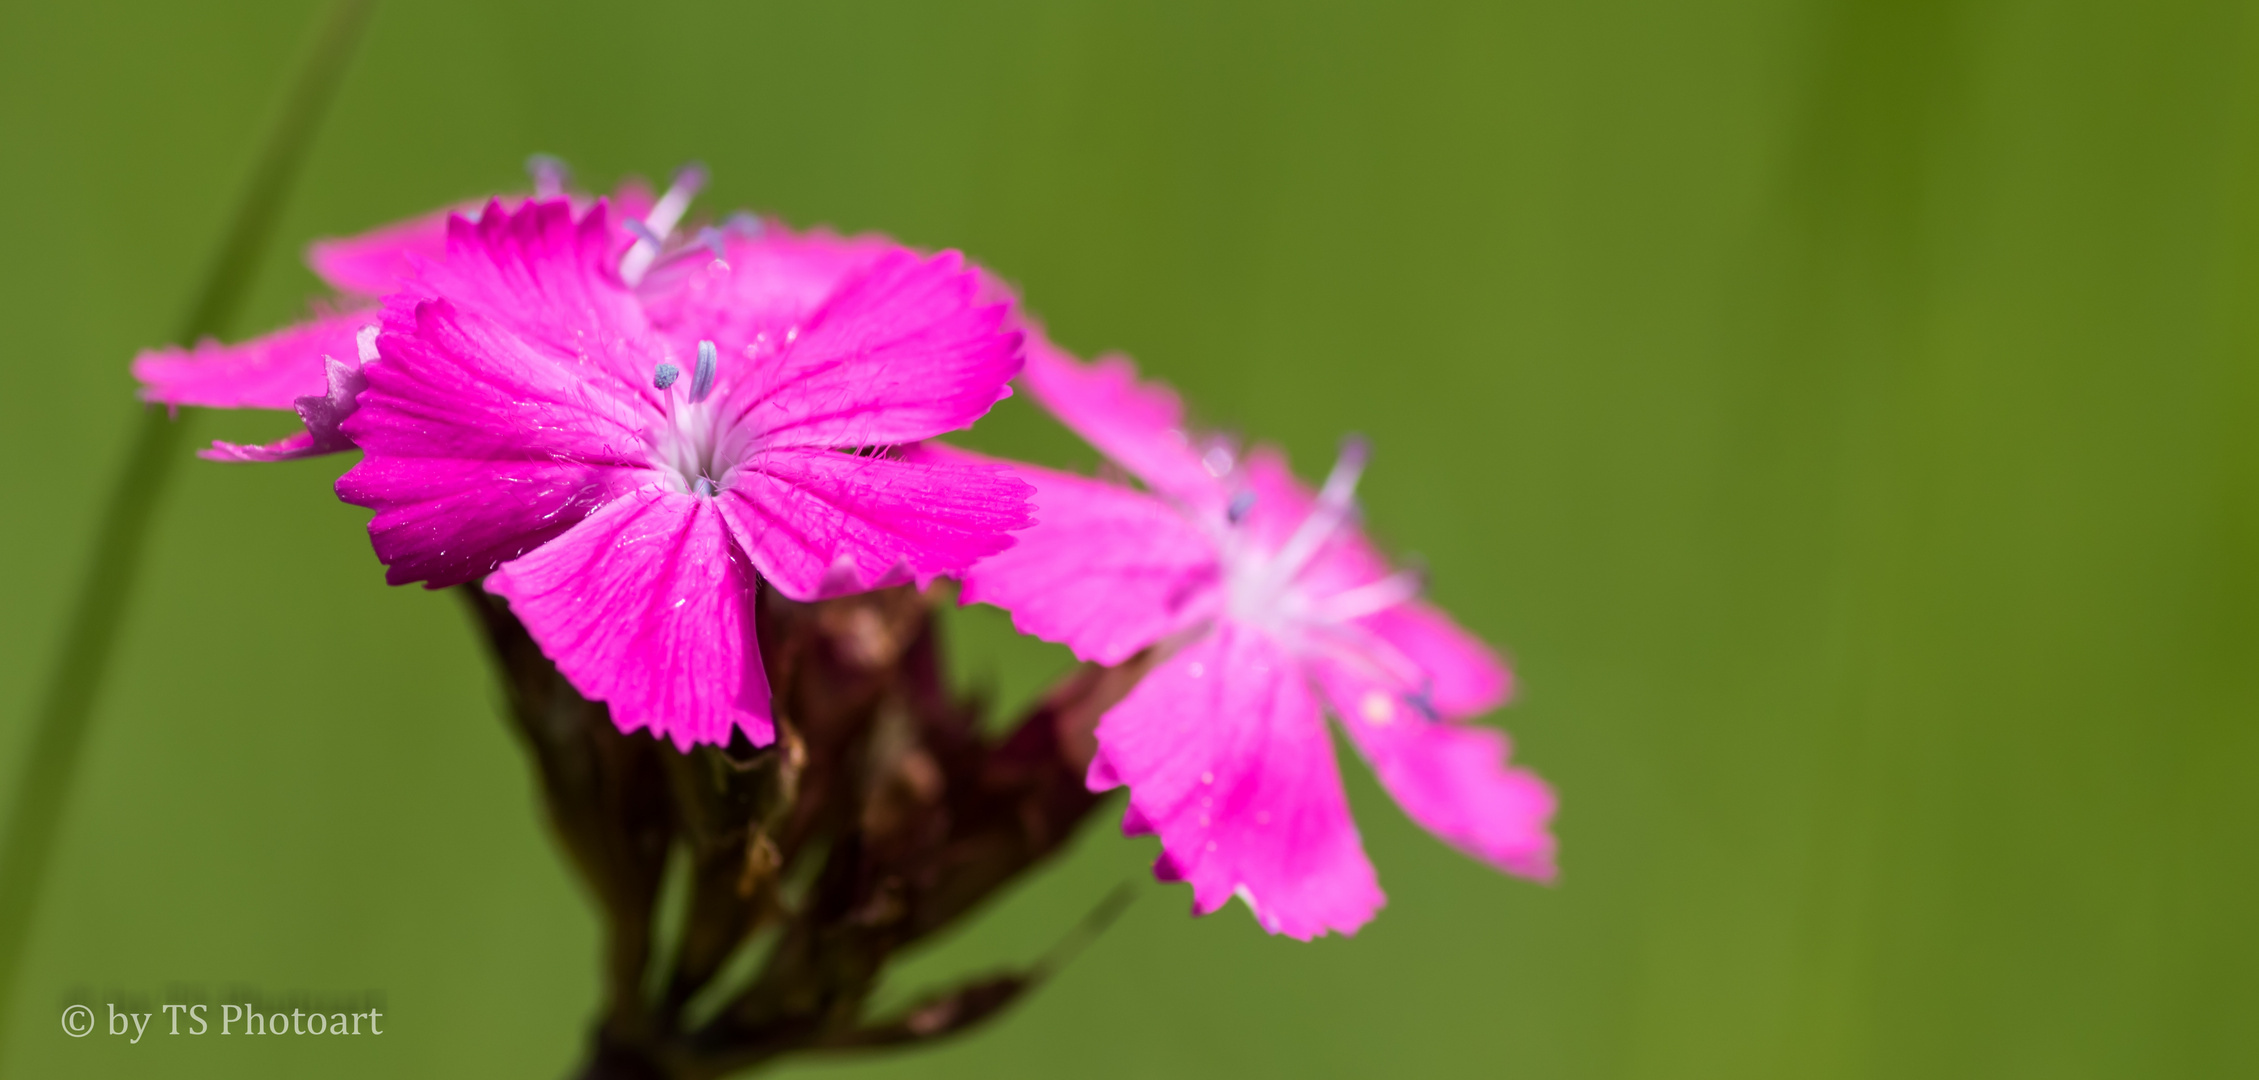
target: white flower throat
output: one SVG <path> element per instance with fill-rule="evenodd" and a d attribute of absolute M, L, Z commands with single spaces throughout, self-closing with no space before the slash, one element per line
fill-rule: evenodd
<path fill-rule="evenodd" d="M 1226 515 L 1230 527 L 1223 543 L 1228 613 L 1235 619 L 1293 637 L 1307 630 L 1333 626 L 1382 611 L 1419 596 L 1423 575 L 1409 570 L 1329 595 L 1318 595 L 1302 575 L 1341 527 L 1355 516 L 1354 493 L 1369 455 L 1369 444 L 1360 437 L 1347 438 L 1310 511 L 1282 545 L 1267 550 L 1254 544 L 1239 526 L 1254 507 L 1254 492 L 1243 490 L 1230 502 Z M 1228 454 L 1217 470 L 1214 450 L 1203 462 L 1214 472 L 1230 470 Z"/>

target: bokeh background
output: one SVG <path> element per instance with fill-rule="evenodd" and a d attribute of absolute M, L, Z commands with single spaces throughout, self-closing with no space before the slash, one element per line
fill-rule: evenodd
<path fill-rule="evenodd" d="M 1525 692 L 1495 719 L 1563 794 L 1564 878 L 1551 889 L 1499 877 L 1419 832 L 1351 765 L 1351 793 L 1392 903 L 1365 933 L 1310 945 L 1266 939 L 1239 908 L 1195 922 L 1184 887 L 1149 885 L 1123 922 L 1002 1023 L 931 1054 L 798 1066 L 789 1076 L 2221 1077 L 2259 1073 L 2259 90 L 2259 8 L 2198 0 L 1701 0 L 1470 4 L 385 2 L 311 153 L 238 334 L 290 319 L 316 288 L 295 258 L 303 243 L 522 182 L 527 152 L 562 154 L 593 187 L 703 158 L 714 170 L 705 210 L 739 206 L 971 252 L 1015 280 L 1068 346 L 1126 350 L 1185 390 L 1208 421 L 1282 443 L 1314 474 L 1350 429 L 1377 443 L 1364 495 L 1375 532 L 1433 567 L 1435 597 L 1515 657 Z M 0 1073 L 24 1077 L 557 1076 L 576 1055 L 593 996 L 594 921 L 552 851 L 470 631 L 452 598 L 384 587 L 355 510 L 330 497 L 339 459 L 270 468 L 187 464 L 169 493 L 48 882 Z M 317 11 L 309 0 L 0 7 L 0 251 L 0 783 L 11 783 L 65 604 L 134 412 L 126 359 L 173 332 Z M 259 993 L 383 994 L 391 1033 L 363 1040 L 63 1037 L 62 1003 Z M 1036 956 L 1152 850 L 1104 825 L 970 928 L 919 957 L 904 985 Z M 959 618 L 958 669 L 1023 699 L 1063 662 L 977 609 Z M 1044 461 L 1088 461 L 1050 421 L 1012 401 L 971 441 Z M 203 414 L 195 439 L 278 434 L 274 417 Z"/>

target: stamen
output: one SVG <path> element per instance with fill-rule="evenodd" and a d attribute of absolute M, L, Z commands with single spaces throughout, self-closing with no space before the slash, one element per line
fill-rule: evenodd
<path fill-rule="evenodd" d="M 724 222 L 722 227 L 724 231 L 747 238 L 759 237 L 767 228 L 762 219 L 748 211 L 741 210 L 732 213 Z"/>
<path fill-rule="evenodd" d="M 1227 519 L 1230 524 L 1236 525 L 1243 521 L 1257 503 L 1257 493 L 1252 490 L 1242 490 L 1233 496 L 1227 508 Z"/>
<path fill-rule="evenodd" d="M 708 477 L 701 475 L 694 481 L 694 494 L 703 497 L 712 498 L 718 493 L 718 489 L 714 482 Z"/>
<path fill-rule="evenodd" d="M 663 238 L 672 233 L 694 198 L 707 182 L 709 173 L 701 163 L 691 162 L 677 171 L 670 186 L 654 206 L 645 222 Z"/>
<path fill-rule="evenodd" d="M 570 178 L 570 169 L 562 160 L 552 155 L 537 153 L 527 157 L 525 167 L 534 184 L 535 197 L 544 199 L 557 196 L 563 192 Z"/>
<path fill-rule="evenodd" d="M 1441 721 L 1440 715 L 1432 701 L 1432 696 L 1429 688 L 1423 688 L 1404 694 L 1402 700 L 1419 712 L 1426 721 L 1433 722 Z"/>
<path fill-rule="evenodd" d="M 1412 568 L 1327 597 L 1317 607 L 1317 616 L 1330 621 L 1346 621 L 1382 612 L 1418 597 L 1426 590 L 1427 576 L 1423 569 Z"/>
<path fill-rule="evenodd" d="M 707 256 L 709 268 L 718 264 L 725 273 L 729 268 L 726 258 L 725 233 L 708 225 L 699 229 L 689 244 L 661 255 L 653 261 L 647 273 L 688 261 L 697 256 Z M 637 232 L 639 241 L 644 240 L 649 228 L 631 220 L 626 227 Z"/>
<path fill-rule="evenodd" d="M 623 255 L 619 269 L 622 280 L 632 287 L 640 282 L 658 257 L 665 242 L 679 223 L 694 197 L 707 181 L 707 173 L 703 165 L 694 162 L 678 170 L 670 186 L 642 222 L 629 221 L 626 226 L 637 235 L 637 242 Z"/>
<path fill-rule="evenodd" d="M 727 254 L 723 232 L 710 226 L 699 228 L 693 246 L 702 246 L 712 253 L 715 260 L 725 259 Z"/>
<path fill-rule="evenodd" d="M 364 326 L 356 332 L 357 359 L 364 364 L 376 360 L 379 355 L 376 343 L 381 327 L 372 324 Z"/>
<path fill-rule="evenodd" d="M 1306 644 L 1359 679 L 1389 687 L 1418 688 L 1426 686 L 1430 680 L 1422 667 L 1383 637 L 1356 623 L 1339 622 L 1331 623 L 1320 622 L 1307 625 Z M 1417 709 L 1427 703 L 1414 701 L 1415 694 L 1424 696 L 1425 690 L 1413 690 L 1400 698 Z"/>
<path fill-rule="evenodd" d="M 670 363 L 661 361 L 656 367 L 653 381 L 655 388 L 663 391 L 671 387 L 679 378 L 681 373 L 679 367 Z"/>
<path fill-rule="evenodd" d="M 715 380 L 718 352 L 714 342 L 702 339 L 698 344 L 698 357 L 694 371 L 692 387 L 689 399 L 692 404 L 700 403 L 710 394 Z"/>
<path fill-rule="evenodd" d="M 1318 496 L 1316 505 L 1271 561 L 1268 582 L 1274 587 L 1293 580 L 1347 516 L 1351 508 L 1355 489 L 1369 455 L 1369 444 L 1362 436 L 1352 435 L 1343 440 L 1339 455 Z"/>
<path fill-rule="evenodd" d="M 1342 440 L 1336 462 L 1321 490 L 1319 498 L 1321 505 L 1329 504 L 1339 507 L 1347 507 L 1369 458 L 1370 443 L 1363 435 L 1351 434 Z"/>

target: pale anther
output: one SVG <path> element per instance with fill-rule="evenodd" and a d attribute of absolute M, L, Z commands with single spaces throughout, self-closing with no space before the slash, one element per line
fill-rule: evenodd
<path fill-rule="evenodd" d="M 711 393 L 715 379 L 718 354 L 715 344 L 708 340 L 701 340 L 698 344 L 698 357 L 694 370 L 692 387 L 689 400 L 693 404 L 701 402 Z"/>
<path fill-rule="evenodd" d="M 1227 508 L 1227 520 L 1235 526 L 1245 519 L 1257 503 L 1257 493 L 1252 490 L 1242 490 L 1233 496 Z"/>
<path fill-rule="evenodd" d="M 622 257 L 619 270 L 622 280 L 631 286 L 638 285 L 657 259 L 666 240 L 680 222 L 691 201 L 706 182 L 707 174 L 703 165 L 693 163 L 678 170 L 670 186 L 642 221 L 627 220 L 625 227 L 637 236 L 637 241 Z"/>
<path fill-rule="evenodd" d="M 661 361 L 656 368 L 653 382 L 656 389 L 665 390 L 672 386 L 679 378 L 681 373 L 679 367 L 673 364 Z"/>
<path fill-rule="evenodd" d="M 1429 691 L 1423 689 L 1403 695 L 1402 700 L 1430 722 L 1440 721 L 1441 717 L 1432 702 Z"/>
<path fill-rule="evenodd" d="M 1352 511 L 1354 493 L 1369 455 L 1369 443 L 1362 436 L 1353 435 L 1343 438 L 1339 455 L 1320 491 L 1314 508 L 1268 564 L 1264 592 L 1274 590 L 1293 580 Z"/>
<path fill-rule="evenodd" d="M 662 239 L 671 233 L 689 207 L 690 203 L 707 182 L 708 175 L 704 165 L 693 162 L 678 170 L 669 187 L 654 206 L 646 222 Z"/>
<path fill-rule="evenodd" d="M 570 173 L 569 167 L 560 159 L 552 155 L 538 153 L 528 156 L 525 167 L 534 184 L 534 195 L 539 198 L 549 198 L 561 194 L 569 181 Z"/>

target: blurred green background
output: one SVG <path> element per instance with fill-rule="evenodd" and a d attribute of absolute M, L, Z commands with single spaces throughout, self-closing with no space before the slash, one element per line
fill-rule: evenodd
<path fill-rule="evenodd" d="M 1499 877 L 1417 831 L 1353 765 L 1351 792 L 1392 903 L 1362 935 L 1309 945 L 1266 939 L 1240 909 L 1193 922 L 1185 887 L 1148 885 L 1128 917 L 1042 993 L 990 1029 L 930 1054 L 798 1067 L 793 1076 L 2222 1077 L 2259 1075 L 2259 81 L 2259 7 L 2241 3 L 1886 0 L 1415 5 L 1104 3 L 598 4 L 387 0 L 311 154 L 239 333 L 293 317 L 316 287 L 294 257 L 302 244 L 522 181 L 528 151 L 562 154 L 594 185 L 707 160 L 710 212 L 736 205 L 968 251 L 1014 278 L 1068 346 L 1131 351 L 1216 423 L 1285 443 L 1312 474 L 1348 429 L 1376 440 L 1365 497 L 1375 532 L 1433 567 L 1436 597 L 1515 657 L 1525 693 L 1500 719 L 1563 796 L 1564 879 L 1551 889 Z M 269 468 L 186 465 L 167 499 L 44 895 L 2 1072 L 11 1077 L 557 1076 L 577 1054 L 594 990 L 594 921 L 550 848 L 472 637 L 452 598 L 384 587 L 355 510 L 329 495 L 340 459 Z M 0 203 L 12 207 L 1 275 L 0 783 L 13 783 L 33 702 L 133 409 L 126 359 L 173 332 L 317 9 L 308 0 L 8 5 L 0 11 Z M 235 989 L 384 994 L 390 1035 L 360 1040 L 63 1037 L 60 1005 Z M 919 960 L 908 981 L 1033 957 L 1152 851 L 1099 823 L 1063 862 Z M 1060 661 L 977 610 L 960 619 L 959 668 L 1024 696 Z M 972 441 L 1046 461 L 1089 459 L 1024 402 L 1007 403 Z M 275 435 L 272 416 L 197 416 L 196 438 Z"/>

